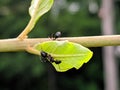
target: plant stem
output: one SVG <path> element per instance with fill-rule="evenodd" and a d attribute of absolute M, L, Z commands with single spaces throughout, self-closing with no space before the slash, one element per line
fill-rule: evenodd
<path fill-rule="evenodd" d="M 33 18 L 31 18 L 27 26 L 26 27 L 22 32 L 21 34 L 20 32 L 20 36 L 19 34 L 18 39 L 22 40 L 26 38 L 28 33 L 31 31 L 34 25 L 34 23 L 35 23 Z"/>
<path fill-rule="evenodd" d="M 31 13 L 30 12 L 31 18 L 28 24 L 24 30 L 23 30 L 21 34 L 20 32 L 20 36 L 19 34 L 18 39 L 22 40 L 26 38 L 28 34 L 33 28 L 35 26 L 36 18 L 39 6 L 41 2 L 41 0 L 38 0 L 37 3 L 36 8 L 35 6 L 33 11 L 35 12 Z"/>
<path fill-rule="evenodd" d="M 108 35 L 106 36 L 95 36 L 79 37 L 71 37 L 59 38 L 58 40 L 62 41 L 64 40 L 68 40 L 68 41 L 80 44 L 86 47 L 96 47 L 111 46 L 116 46 L 120 45 L 120 35 Z M 46 41 L 50 41 L 50 39 L 48 38 L 32 38 L 21 40 L 17 38 L 12 38 L 14 39 L 4 39 L 0 40 L 0 52 L 5 52 L 20 51 L 25 51 L 28 46 L 33 46 L 38 43 L 40 43 Z"/>

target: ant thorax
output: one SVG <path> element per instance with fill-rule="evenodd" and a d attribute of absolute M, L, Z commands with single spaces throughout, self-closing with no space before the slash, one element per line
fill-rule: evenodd
<path fill-rule="evenodd" d="M 54 60 L 52 56 L 50 55 L 48 55 L 48 59 L 52 64 L 54 61 Z"/>

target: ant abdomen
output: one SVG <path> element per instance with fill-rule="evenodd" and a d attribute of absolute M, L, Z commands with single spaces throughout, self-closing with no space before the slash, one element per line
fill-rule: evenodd
<path fill-rule="evenodd" d="M 52 40 L 56 40 L 57 38 L 61 37 L 61 31 L 60 33 L 59 31 L 55 33 L 50 36 L 50 37 Z"/>

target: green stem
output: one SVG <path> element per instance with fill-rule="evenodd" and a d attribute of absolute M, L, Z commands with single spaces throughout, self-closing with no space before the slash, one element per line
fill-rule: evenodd
<path fill-rule="evenodd" d="M 68 41 L 77 43 L 82 45 L 86 47 L 96 47 L 111 46 L 116 46 L 120 45 L 120 35 L 110 35 L 106 36 L 96 36 L 80 37 L 73 37 L 59 38 L 58 40 L 62 41 L 63 40 L 68 40 Z M 5 52 L 20 51 L 25 51 L 28 46 L 33 46 L 38 43 L 46 41 L 47 41 L 51 40 L 48 38 L 32 38 L 21 40 L 17 38 L 13 38 L 15 39 L 4 39 L 0 40 L 0 52 Z"/>
<path fill-rule="evenodd" d="M 34 7 L 34 11 L 32 16 L 31 14 L 31 18 L 28 24 L 25 28 L 20 34 L 18 37 L 18 39 L 22 40 L 26 38 L 28 34 L 33 28 L 35 24 L 36 20 L 35 20 L 38 10 L 38 8 L 41 2 L 41 0 L 39 0 L 37 3 L 36 7 Z"/>
<path fill-rule="evenodd" d="M 34 26 L 35 21 L 33 20 L 35 19 L 31 18 L 28 24 L 24 30 L 22 31 L 18 37 L 18 39 L 22 40 L 26 38 L 28 34 L 32 29 Z"/>

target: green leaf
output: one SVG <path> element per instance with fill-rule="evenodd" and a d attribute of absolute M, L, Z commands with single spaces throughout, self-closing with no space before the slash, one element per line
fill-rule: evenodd
<path fill-rule="evenodd" d="M 93 54 L 89 49 L 79 44 L 67 41 L 45 41 L 47 42 L 40 43 L 34 46 L 36 47 L 33 47 L 37 50 L 42 51 L 44 51 L 51 55 L 54 59 L 55 60 L 59 60 L 62 62 L 59 64 L 57 64 L 53 62 L 52 64 L 58 72 L 64 72 L 72 68 L 74 68 L 79 69 L 83 64 L 88 62 L 92 56 Z"/>
<path fill-rule="evenodd" d="M 20 39 L 25 39 L 25 38 L 29 32 L 33 29 L 38 19 L 44 14 L 48 11 L 49 11 L 53 4 L 53 1 L 55 0 L 32 0 L 31 5 L 29 9 L 29 11 L 31 18 L 28 24 L 21 34 L 17 37 Z"/>
<path fill-rule="evenodd" d="M 29 12 L 32 19 L 33 17 L 35 22 L 44 14 L 50 10 L 53 4 L 53 1 L 55 0 L 32 0 L 31 5 L 29 9 Z"/>

